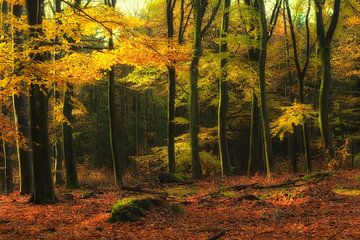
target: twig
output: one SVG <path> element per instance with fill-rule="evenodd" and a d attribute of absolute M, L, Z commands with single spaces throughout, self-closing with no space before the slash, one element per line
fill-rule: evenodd
<path fill-rule="evenodd" d="M 219 239 L 225 235 L 226 231 L 225 230 L 221 230 L 221 231 L 217 233 L 213 236 L 209 237 L 208 240 L 215 240 Z"/>
<path fill-rule="evenodd" d="M 330 236 L 328 240 L 332 240 L 333 239 L 342 232 L 348 228 L 346 227 L 344 227 L 342 228 L 334 234 L 331 236 Z"/>

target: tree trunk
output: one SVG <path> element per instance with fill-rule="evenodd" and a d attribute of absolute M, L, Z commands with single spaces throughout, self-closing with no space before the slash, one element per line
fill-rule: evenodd
<path fill-rule="evenodd" d="M 122 164 L 120 161 L 118 154 L 117 142 L 115 126 L 116 121 L 116 117 L 115 110 L 116 112 L 115 99 L 115 68 L 113 65 L 110 70 L 109 73 L 108 95 L 109 121 L 110 139 L 110 143 L 111 151 L 115 181 L 117 185 L 122 185 L 123 181 L 123 177 L 122 172 L 123 174 Z M 113 49 L 114 45 L 112 35 L 109 39 L 109 49 Z"/>
<path fill-rule="evenodd" d="M 258 152 L 259 146 L 259 115 L 258 98 L 256 94 L 254 89 L 253 88 L 252 97 L 251 118 L 250 134 L 249 147 L 249 155 L 248 164 L 247 175 L 250 176 L 251 172 L 256 169 L 256 170 L 260 170 L 257 168 L 260 166 L 259 162 L 259 150 Z"/>
<path fill-rule="evenodd" d="M 268 36 L 266 16 L 265 8 L 263 0 L 259 0 L 260 28 L 261 32 L 260 43 L 259 70 L 259 93 L 260 97 L 259 100 L 260 104 L 261 120 L 263 130 L 264 148 L 265 154 L 266 172 L 268 177 L 271 177 L 272 152 L 270 131 L 266 100 L 266 78 L 265 74 L 266 70 L 267 43 Z"/>
<path fill-rule="evenodd" d="M 167 131 L 168 137 L 167 135 L 168 141 L 168 169 L 170 173 L 175 173 L 176 171 L 175 150 L 175 125 L 174 121 L 175 117 L 175 102 L 176 86 L 175 88 L 176 82 L 176 71 L 174 67 L 168 67 L 168 75 L 169 73 L 168 80 L 168 120 Z"/>
<path fill-rule="evenodd" d="M 329 116 L 330 94 L 332 81 L 331 70 L 331 43 L 335 30 L 337 26 L 340 9 L 340 0 L 334 0 L 333 14 L 327 32 L 325 30 L 325 26 L 323 18 L 323 8 L 324 2 L 322 1 L 314 0 L 315 4 L 316 14 L 316 23 L 317 35 L 319 42 L 319 47 L 321 67 L 321 80 L 319 96 L 319 124 L 321 135 L 321 139 L 326 159 L 329 160 L 333 157 L 332 141 L 332 137 L 329 124 Z"/>
<path fill-rule="evenodd" d="M 171 174 L 176 172 L 175 149 L 175 125 L 174 121 L 175 117 L 175 105 L 176 83 L 176 70 L 174 66 L 168 66 L 168 93 L 167 126 L 167 135 L 168 143 L 167 141 L 168 157 L 168 170 Z M 176 0 L 167 0 L 167 37 L 172 40 L 174 36 L 174 20 L 173 11 Z"/>
<path fill-rule="evenodd" d="M 72 128 L 73 120 L 72 112 L 73 108 L 72 98 L 73 94 L 73 85 L 70 83 L 68 83 L 64 94 L 63 109 L 63 113 L 66 120 L 63 124 L 63 141 L 64 157 L 66 181 L 66 188 L 77 188 L 79 187 L 76 168 L 75 160 L 74 156 L 73 135 L 73 126 Z"/>
<path fill-rule="evenodd" d="M 34 191 L 32 201 L 35 203 L 51 203 L 55 201 L 55 195 L 52 181 L 49 155 L 48 128 L 48 97 L 44 95 L 44 92 L 38 84 L 31 84 L 30 92 L 31 94 L 30 100 L 31 116 L 31 139 L 33 143 L 33 160 L 34 182 Z M 28 4 L 28 10 L 30 12 L 37 8 L 31 4 Z"/>
<path fill-rule="evenodd" d="M 3 144 L 5 159 L 5 192 L 8 194 L 12 192 L 13 192 L 13 170 L 12 159 L 12 155 L 13 149 L 5 144 Z"/>
<path fill-rule="evenodd" d="M 190 143 L 192 163 L 192 176 L 194 180 L 200 179 L 202 177 L 202 173 L 199 152 L 199 141 L 198 137 L 199 127 L 199 122 L 198 118 L 199 114 L 198 103 L 198 88 L 199 66 L 199 62 L 201 54 L 201 33 L 202 17 L 202 13 L 201 0 L 194 0 L 194 12 L 195 18 L 193 54 L 190 66 L 190 80 L 189 84 L 190 88 L 189 95 L 189 117 L 190 139 Z"/>
<path fill-rule="evenodd" d="M 34 83 L 31 83 L 30 90 L 30 98 L 31 134 L 33 158 L 34 184 L 34 191 L 31 199 L 33 203 L 50 203 L 55 202 L 56 199 L 52 181 L 49 154 L 48 125 L 48 97 L 46 96 L 42 85 Z M 31 28 L 30 38 L 35 38 L 41 34 L 41 28 L 43 12 L 43 0 L 26 0 L 28 25 L 33 26 L 37 26 Z M 45 61 L 46 57 L 45 54 L 36 54 L 32 56 L 34 61 Z"/>
<path fill-rule="evenodd" d="M 226 70 L 228 60 L 226 56 L 221 59 L 220 65 L 221 75 L 219 81 L 219 94 L 218 117 L 218 133 L 219 155 L 220 159 L 222 168 L 222 176 L 229 176 L 231 173 L 230 158 L 228 145 L 226 133 L 226 124 L 229 98 L 228 95 L 227 69 Z M 223 7 L 223 12 L 221 28 L 220 53 L 222 54 L 226 54 L 228 50 L 227 42 L 227 38 L 229 23 L 230 8 L 231 0 L 224 0 Z"/>

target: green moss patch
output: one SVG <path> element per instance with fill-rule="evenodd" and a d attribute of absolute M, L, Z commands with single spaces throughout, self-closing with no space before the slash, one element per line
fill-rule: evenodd
<path fill-rule="evenodd" d="M 347 188 L 338 187 L 334 189 L 333 192 L 339 195 L 348 196 L 360 196 L 360 191 L 359 189 L 355 189 Z"/>
<path fill-rule="evenodd" d="M 146 195 L 138 197 L 130 197 L 122 199 L 118 201 L 112 206 L 111 211 L 111 216 L 108 220 L 108 222 L 112 223 L 120 221 L 123 222 L 132 222 L 139 221 L 143 217 L 145 217 L 148 211 L 152 209 L 158 209 L 162 211 L 169 211 L 173 214 L 180 215 L 184 213 L 184 209 L 176 204 L 171 204 L 167 202 L 164 198 L 153 196 Z"/>

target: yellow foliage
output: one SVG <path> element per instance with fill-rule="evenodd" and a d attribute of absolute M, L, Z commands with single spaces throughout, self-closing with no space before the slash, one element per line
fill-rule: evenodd
<path fill-rule="evenodd" d="M 306 120 L 313 119 L 315 118 L 317 113 L 315 111 L 312 106 L 313 105 L 307 104 L 302 104 L 294 102 L 292 106 L 284 107 L 280 108 L 283 110 L 283 114 L 278 118 L 271 124 L 272 135 L 275 136 L 279 136 L 280 140 L 283 140 L 285 134 L 290 133 L 294 133 L 294 126 L 303 125 Z"/>

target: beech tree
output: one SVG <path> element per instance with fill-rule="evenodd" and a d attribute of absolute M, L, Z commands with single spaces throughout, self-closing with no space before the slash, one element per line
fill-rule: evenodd
<path fill-rule="evenodd" d="M 334 0 L 333 11 L 327 31 L 323 14 L 323 9 L 326 1 L 318 0 L 314 0 L 315 7 L 316 25 L 316 29 L 318 41 L 320 57 L 321 67 L 321 79 L 319 95 L 319 124 L 321 136 L 321 139 L 326 159 L 330 160 L 333 156 L 332 137 L 329 121 L 329 113 L 330 97 L 332 83 L 331 62 L 331 44 L 338 22 L 340 11 L 340 4 L 341 0 Z"/>
<path fill-rule="evenodd" d="M 33 157 L 34 183 L 34 191 L 32 197 L 32 202 L 37 203 L 51 203 L 56 201 L 54 189 L 51 174 L 50 161 L 48 149 L 49 149 L 48 128 L 48 97 L 46 93 L 45 83 L 42 81 L 41 77 L 33 73 L 38 80 L 38 82 L 31 83 L 30 90 L 30 100 L 31 134 Z M 26 0 L 27 16 L 27 20 L 30 27 L 30 38 L 34 39 L 42 35 L 42 31 L 41 27 L 44 7 L 42 0 Z M 35 61 L 42 62 L 46 60 L 47 54 L 45 53 L 35 53 L 30 57 Z"/>

